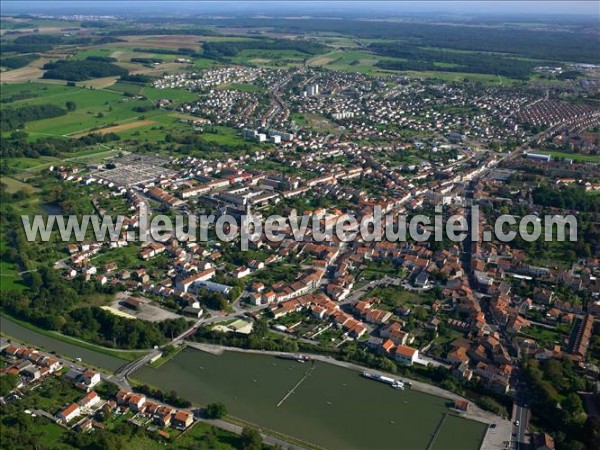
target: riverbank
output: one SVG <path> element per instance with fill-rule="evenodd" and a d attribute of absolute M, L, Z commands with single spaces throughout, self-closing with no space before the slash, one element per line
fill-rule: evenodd
<path fill-rule="evenodd" d="M 122 358 L 113 354 L 99 351 L 92 346 L 88 346 L 78 345 L 80 342 L 72 342 L 66 339 L 58 339 L 49 332 L 43 333 L 32 326 L 27 327 L 13 320 L 8 318 L 4 315 L 0 315 L 0 330 L 4 336 L 43 350 L 49 352 L 64 356 L 74 361 L 80 358 L 87 366 L 94 367 L 106 372 L 113 373 L 121 367 L 131 361 Z"/>
<path fill-rule="evenodd" d="M 480 408 L 469 400 L 456 394 L 433 385 L 428 384 L 420 381 L 404 377 L 400 377 L 396 374 L 368 368 L 353 363 L 337 360 L 331 357 L 321 355 L 298 353 L 298 352 L 293 355 L 301 355 L 315 360 L 361 373 L 366 371 L 377 374 L 395 378 L 399 378 L 410 383 L 412 389 L 439 397 L 454 401 L 457 400 L 467 400 L 470 404 L 470 411 L 464 414 L 464 417 L 487 424 L 496 424 L 504 419 L 496 415 Z M 236 347 L 230 347 L 210 344 L 191 342 L 186 342 L 186 346 L 215 355 L 223 355 L 226 351 L 274 356 L 291 355 L 290 353 L 249 349 L 244 349 Z"/>
<path fill-rule="evenodd" d="M 53 331 L 42 329 L 28 322 L 23 321 L 3 312 L 0 312 L 0 318 L 10 321 L 34 332 L 78 347 L 107 355 L 127 361 L 134 361 L 147 353 L 147 351 L 139 350 L 122 350 L 114 349 L 85 341 Z"/>
<path fill-rule="evenodd" d="M 303 364 L 293 360 L 276 358 L 280 353 L 229 351 L 218 346 L 208 346 L 199 351 L 194 342 L 188 347 L 157 370 L 146 366 L 135 374 L 135 379 L 157 386 L 163 390 L 175 390 L 182 396 L 198 404 L 206 404 L 218 401 L 226 405 L 231 415 L 266 431 L 285 437 L 293 436 L 297 443 L 313 443 L 321 448 L 344 449 L 378 448 L 383 449 L 397 448 L 398 438 L 402 436 L 403 448 L 426 449 L 443 416 L 450 413 L 454 418 L 451 429 L 443 428 L 433 450 L 478 450 L 488 428 L 487 424 L 454 414 L 449 408 L 449 399 L 416 390 L 399 390 L 364 378 L 359 375 L 364 368 L 352 370 L 326 360 Z M 456 433 L 460 437 L 453 442 L 448 438 Z"/>
<path fill-rule="evenodd" d="M 486 424 L 488 427 L 480 442 L 480 450 L 502 450 L 506 448 L 506 441 L 510 439 L 512 428 L 511 422 L 482 409 L 468 400 L 456 394 L 438 387 L 417 380 L 401 377 L 403 381 L 411 383 L 411 389 L 421 392 L 450 400 L 466 400 L 470 402 L 469 412 L 459 413 L 460 417 Z M 217 356 L 222 355 L 227 351 L 253 354 L 277 356 L 285 355 L 285 352 L 266 351 L 192 342 L 187 342 L 187 345 L 198 350 Z M 362 373 L 366 371 L 380 375 L 399 378 L 397 374 L 367 368 L 351 363 L 337 360 L 328 356 L 309 354 L 295 353 L 309 357 L 314 360 Z M 493 428 L 488 426 L 494 424 Z"/>

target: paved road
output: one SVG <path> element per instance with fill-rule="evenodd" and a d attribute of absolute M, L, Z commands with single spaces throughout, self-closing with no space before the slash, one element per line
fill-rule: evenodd
<path fill-rule="evenodd" d="M 527 446 L 525 442 L 526 436 L 526 426 L 528 414 L 528 409 L 518 406 L 517 409 L 517 419 L 519 424 L 517 427 L 517 442 L 516 446 L 517 450 Z"/>
<path fill-rule="evenodd" d="M 269 445 L 285 449 L 305 450 L 306 448 L 295 444 L 292 444 L 286 441 L 262 432 L 262 430 L 257 427 L 260 432 L 264 442 Z M 243 427 L 223 420 L 217 419 L 212 420 L 206 419 L 201 419 L 201 421 L 222 429 L 239 435 L 242 433 Z"/>

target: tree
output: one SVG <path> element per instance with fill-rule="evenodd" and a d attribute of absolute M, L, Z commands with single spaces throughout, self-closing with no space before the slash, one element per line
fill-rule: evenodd
<path fill-rule="evenodd" d="M 107 404 L 105 404 L 102 408 L 102 419 L 103 421 L 107 421 L 112 415 L 112 411 L 109 405 Z"/>
<path fill-rule="evenodd" d="M 71 101 L 67 101 L 65 104 L 67 111 L 71 111 L 69 112 L 75 111 L 77 107 L 75 102 Z"/>
<path fill-rule="evenodd" d="M 17 385 L 18 379 L 16 375 L 8 374 L 0 376 L 0 396 L 3 397 L 9 394 Z"/>
<path fill-rule="evenodd" d="M 256 337 L 263 338 L 267 335 L 268 331 L 268 323 L 266 319 L 264 318 L 260 318 L 255 324 L 254 329 L 254 333 Z"/>
<path fill-rule="evenodd" d="M 219 419 L 227 415 L 228 412 L 226 407 L 222 402 L 212 403 L 207 405 L 204 412 L 207 418 L 214 419 Z"/>
<path fill-rule="evenodd" d="M 426 309 L 422 307 L 418 307 L 414 309 L 415 315 L 415 316 L 418 320 L 423 321 L 427 320 L 428 314 Z"/>
<path fill-rule="evenodd" d="M 261 435 L 256 429 L 246 426 L 242 430 L 241 436 L 242 444 L 242 450 L 261 450 L 263 441 Z"/>
<path fill-rule="evenodd" d="M 578 394 L 573 392 L 568 395 L 564 401 L 562 405 L 565 410 L 572 416 L 576 416 L 583 412 L 583 404 L 581 399 Z"/>

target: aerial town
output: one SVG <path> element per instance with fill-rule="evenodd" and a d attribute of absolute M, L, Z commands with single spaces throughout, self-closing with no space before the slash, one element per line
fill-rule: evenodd
<path fill-rule="evenodd" d="M 44 65 L 41 78 L 32 80 L 19 68 L 2 72 L 2 133 L 7 146 L 2 159 L 2 262 L 0 407 L 6 415 L 7 448 L 33 448 L 40 438 L 50 448 L 117 448 L 128 442 L 151 448 L 399 448 L 398 435 L 408 435 L 405 449 L 593 449 L 600 443 L 600 60 L 532 57 L 529 79 L 476 72 L 477 79 L 425 75 L 425 69 L 382 70 L 404 61 L 390 50 L 375 65 L 363 62 L 380 52 L 378 39 L 331 36 L 322 41 L 311 20 L 295 38 L 293 24 L 278 31 L 256 25 L 256 36 L 233 19 L 230 28 L 202 29 L 203 54 L 192 51 L 189 30 L 163 34 L 152 21 L 134 30 L 117 15 L 70 15 L 30 16 L 34 24 L 62 24 L 54 47 L 44 51 L 48 62 L 64 51 L 70 57 Z M 95 225 L 62 239 L 67 218 L 96 217 L 102 224 L 119 220 L 119 227 L 105 229 L 100 240 Z M 53 72 L 85 70 L 87 61 L 125 71 L 57 83 Z M 265 227 L 245 241 L 245 219 L 250 216 L 264 224 L 275 216 L 287 219 L 274 240 Z M 34 216 L 66 218 L 44 237 L 28 238 Z M 382 239 L 367 239 L 357 231 L 380 212 L 386 233 Z M 466 239 L 455 240 L 437 231 L 457 217 L 464 218 Z M 339 228 L 351 215 L 355 239 L 323 238 L 323 230 Z M 183 217 L 190 234 L 160 232 L 157 220 L 177 222 Z M 22 36 L 17 17 L 1 21 L 16 48 Z M 49 102 L 44 111 L 24 111 L 54 96 L 61 98 L 62 117 Z M 189 223 L 190 217 L 211 217 L 211 223 L 194 231 Z M 356 418 L 352 408 L 377 409 L 371 418 Z M 33 434 L 29 441 L 18 436 L 16 421 Z M 64 45 L 75 35 L 82 48 Z M 411 222 L 408 236 L 397 218 Z"/>

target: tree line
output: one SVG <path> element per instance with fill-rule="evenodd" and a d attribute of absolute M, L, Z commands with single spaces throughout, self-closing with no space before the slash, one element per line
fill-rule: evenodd
<path fill-rule="evenodd" d="M 39 105 L 29 105 L 17 108 L 7 108 L 0 110 L 0 131 L 4 132 L 13 130 L 24 127 L 25 123 L 27 122 L 61 116 L 67 114 L 67 110 L 52 104 L 41 104 Z"/>
<path fill-rule="evenodd" d="M 118 42 L 122 42 L 122 40 L 114 37 L 108 36 L 80 37 L 82 36 L 64 36 L 45 34 L 29 34 L 31 35 L 20 36 L 13 39 L 3 38 L 1 42 L 3 53 L 14 52 L 18 54 L 33 53 L 45 53 L 51 50 L 56 46 L 61 45 L 85 45 L 94 44 L 98 45 Z"/>
<path fill-rule="evenodd" d="M 573 363 L 567 359 L 559 360 L 551 359 L 543 362 L 533 361 L 526 361 L 522 370 L 523 376 L 533 394 L 532 410 L 544 428 L 553 432 L 558 449 L 573 449 L 600 448 L 600 420 L 592 416 L 586 418 L 581 397 L 576 393 L 587 389 L 585 379 L 577 374 L 574 370 Z"/>
<path fill-rule="evenodd" d="M 368 48 L 379 55 L 398 58 L 402 60 L 391 61 L 387 60 L 380 61 L 375 65 L 384 69 L 397 70 L 436 71 L 478 73 L 497 75 L 526 80 L 535 66 L 533 62 L 484 53 L 447 52 L 442 50 L 424 49 L 417 46 L 403 45 L 396 43 L 373 43 Z"/>
<path fill-rule="evenodd" d="M 27 65 L 33 61 L 39 58 L 39 55 L 35 54 L 29 54 L 27 55 L 19 55 L 2 58 L 0 60 L 0 66 L 10 69 L 15 69 L 23 67 Z"/>
<path fill-rule="evenodd" d="M 576 186 L 567 186 L 561 189 L 556 189 L 546 185 L 537 187 L 532 191 L 532 195 L 534 203 L 542 206 L 559 208 L 564 209 L 574 209 L 583 212 L 595 213 L 600 212 L 600 196 L 591 195 L 584 190 L 586 189 Z"/>
<path fill-rule="evenodd" d="M 254 39 L 246 41 L 208 42 L 203 43 L 204 57 L 217 59 L 236 56 L 243 50 L 292 50 L 311 55 L 322 53 L 328 48 L 320 43 L 312 41 L 283 39 L 273 40 Z"/>
<path fill-rule="evenodd" d="M 111 62 L 107 62 L 106 58 L 100 57 L 89 57 L 83 61 L 69 60 L 61 60 L 45 64 L 43 67 L 46 71 L 42 78 L 53 79 L 63 79 L 71 81 L 82 81 L 94 78 L 99 78 L 113 76 L 127 76 L 129 72 L 125 69 L 116 65 Z"/>
<path fill-rule="evenodd" d="M 324 19 L 308 19 L 304 20 L 278 19 L 276 26 L 278 31 L 299 34 L 325 32 L 337 33 L 362 39 L 388 39 L 414 43 L 423 47 L 429 47 L 512 54 L 542 60 L 577 62 L 600 63 L 600 58 L 595 43 L 591 42 L 589 35 L 582 29 L 567 33 L 561 30 L 542 30 L 506 28 L 501 26 L 487 27 L 457 24 L 397 23 L 397 22 Z M 258 28 L 273 27 L 273 19 L 239 17 L 220 20 L 220 25 L 227 27 Z M 181 20 L 203 26 L 214 26 L 214 20 L 207 18 L 186 18 Z M 205 30 L 195 29 L 186 34 L 205 34 Z M 152 34 L 151 29 L 141 30 Z"/>
<path fill-rule="evenodd" d="M 119 140 L 121 137 L 114 133 L 110 133 L 104 134 L 94 133 L 75 139 L 67 139 L 51 137 L 44 138 L 31 142 L 27 140 L 28 136 L 25 132 L 18 131 L 3 139 L 0 149 L 0 155 L 3 159 L 20 157 L 39 158 L 41 155 L 46 156 L 58 156 L 62 154 L 75 152 L 85 147 L 96 144 L 103 143 L 107 143 Z M 3 166 L 3 173 L 7 170 Z"/>

